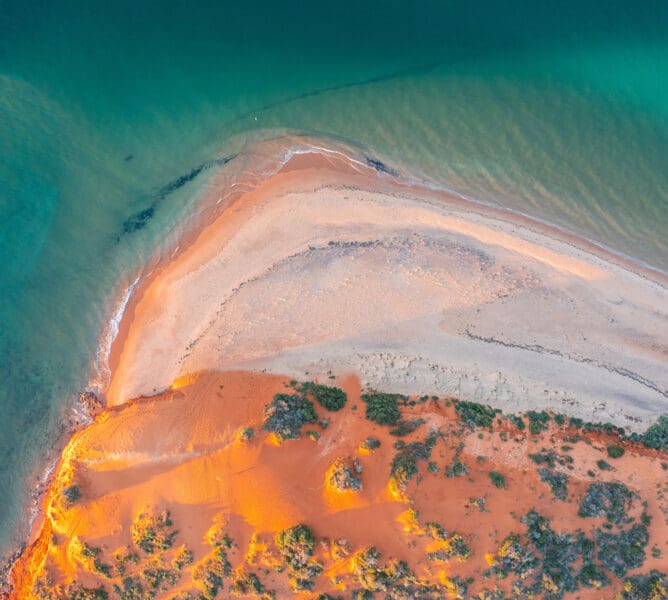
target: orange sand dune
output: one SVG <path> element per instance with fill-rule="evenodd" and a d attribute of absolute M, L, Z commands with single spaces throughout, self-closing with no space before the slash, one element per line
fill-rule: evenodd
<path fill-rule="evenodd" d="M 504 421 L 491 433 L 484 428 L 473 432 L 460 424 L 452 406 L 442 401 L 420 401 L 402 408 L 404 418 L 425 420 L 404 442 L 422 440 L 430 432 L 439 432 L 428 469 L 426 460 L 404 491 L 393 494 L 389 480 L 390 464 L 397 452 L 389 427 L 377 425 L 366 419 L 358 377 L 350 376 L 335 381 L 349 396 L 344 409 L 331 413 L 316 405 L 319 418 L 330 422 L 326 429 L 316 424 L 305 428 L 319 432 L 319 440 L 302 437 L 276 444 L 269 433 L 262 430 L 263 408 L 276 393 L 292 392 L 285 377 L 244 372 L 203 373 L 158 396 L 107 409 L 94 423 L 76 434 L 67 446 L 45 503 L 43 523 L 36 525 L 33 543 L 14 568 L 14 598 L 31 598 L 36 580 L 51 576 L 51 585 L 76 582 L 89 588 L 121 582 L 122 576 L 113 573 L 110 579 L 97 572 L 91 559 L 82 558 L 82 543 L 99 550 L 101 564 L 115 565 L 114 552 L 132 545 L 132 523 L 139 514 L 169 512 L 178 532 L 174 545 L 186 545 L 193 553 L 194 564 L 183 569 L 177 582 L 157 594 L 156 598 L 174 598 L 176 593 L 192 589 L 192 575 L 212 550 L 206 535 L 217 522 L 234 541 L 230 562 L 260 575 L 263 585 L 281 598 L 292 595 L 285 574 L 273 571 L 271 555 L 262 550 L 271 545 L 275 532 L 304 522 L 320 541 L 315 555 L 324 562 L 326 573 L 317 577 L 314 592 L 330 590 L 346 597 L 358 586 L 350 553 L 374 544 L 386 558 L 405 560 L 417 576 L 449 590 L 455 577 L 473 577 L 472 591 L 506 585 L 481 578 L 507 534 L 524 530 L 519 518 L 534 507 L 562 531 L 587 530 L 602 520 L 577 518 L 577 505 L 592 477 L 586 472 L 597 469 L 596 480 L 623 481 L 646 501 L 652 523 L 650 544 L 668 553 L 668 536 L 665 471 L 655 452 L 627 445 L 627 455 L 615 461 L 613 471 L 599 471 L 595 466 L 612 438 L 593 433 L 572 444 L 573 468 L 556 467 L 570 476 L 568 501 L 556 501 L 538 475 L 528 453 L 562 448 L 569 430 L 552 428 L 539 436 L 528 436 Z M 461 535 L 473 552 L 467 560 L 428 561 L 425 553 L 447 549 L 449 542 L 429 538 L 424 527 L 431 521 Z M 338 493 L 327 484 L 327 473 L 336 459 L 360 461 L 362 490 Z M 467 477 L 449 478 L 444 474 L 456 455 L 469 468 Z M 506 490 L 492 487 L 487 474 L 494 469 L 506 475 Z M 63 489 L 76 484 L 82 497 L 70 506 L 63 501 Z M 380 441 L 379 449 L 360 453 L 360 443 L 371 434 Z M 640 571 L 663 567 L 663 559 L 649 556 Z M 579 598 L 601 598 L 600 590 L 582 590 Z M 241 439 L 240 432 L 250 426 L 256 431 L 250 440 Z M 635 518 L 642 507 L 636 502 Z"/>

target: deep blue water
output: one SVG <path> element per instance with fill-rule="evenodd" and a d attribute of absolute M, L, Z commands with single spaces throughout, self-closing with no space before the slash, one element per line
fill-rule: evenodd
<path fill-rule="evenodd" d="M 668 2 L 490 2 L 398 1 L 315 3 L 242 2 L 20 2 L 0 1 L 0 454 L 0 547 L 9 544 L 34 473 L 40 472 L 76 391 L 85 385 L 99 338 L 112 310 L 111 299 L 190 209 L 204 177 L 196 168 L 247 141 L 290 130 L 337 137 L 468 195 L 521 210 L 556 223 L 667 271 L 668 267 Z"/>

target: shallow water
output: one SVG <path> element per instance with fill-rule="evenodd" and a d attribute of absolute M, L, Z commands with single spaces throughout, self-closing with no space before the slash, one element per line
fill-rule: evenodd
<path fill-rule="evenodd" d="M 113 302 L 156 248 L 168 243 L 212 169 L 197 170 L 257 139 L 283 131 L 299 131 L 342 139 L 422 177 L 484 201 L 495 202 L 558 224 L 664 270 L 668 270 L 668 6 L 665 2 L 578 2 L 455 5 L 435 1 L 352 3 L 205 2 L 75 2 L 5 2 L 0 13 L 0 295 L 0 411 L 0 547 L 9 543 L 34 475 L 39 473 L 75 392 L 86 384 L 100 336 L 115 308 Z"/>

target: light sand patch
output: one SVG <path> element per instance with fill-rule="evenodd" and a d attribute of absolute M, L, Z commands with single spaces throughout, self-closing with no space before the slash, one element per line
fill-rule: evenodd
<path fill-rule="evenodd" d="M 540 230 L 432 191 L 402 185 L 340 157 L 310 153 L 294 157 L 282 170 L 241 194 L 148 284 L 128 316 L 117 349 L 118 360 L 107 396 L 112 405 L 167 389 L 178 378 L 201 370 L 247 368 L 302 375 L 307 371 L 322 375 L 329 369 L 359 371 L 364 384 L 413 393 L 440 393 L 493 402 L 506 409 L 551 407 L 592 420 L 612 420 L 627 427 L 642 429 L 668 405 L 668 294 L 661 284 Z M 210 197 L 225 195 L 214 183 Z"/>

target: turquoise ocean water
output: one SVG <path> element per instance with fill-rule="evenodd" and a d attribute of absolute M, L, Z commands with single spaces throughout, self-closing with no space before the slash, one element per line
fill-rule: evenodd
<path fill-rule="evenodd" d="M 668 270 L 668 8 L 666 1 L 624 2 L 450 2 L 443 0 L 316 3 L 164 1 L 63 2 L 0 0 L 0 549 L 25 532 L 16 527 L 35 475 L 41 473 L 77 390 L 86 385 L 99 338 L 113 310 L 112 300 L 191 208 L 205 176 L 197 167 L 257 139 L 290 131 L 335 137 L 466 195 L 519 210 L 563 226 L 663 270 Z"/>

